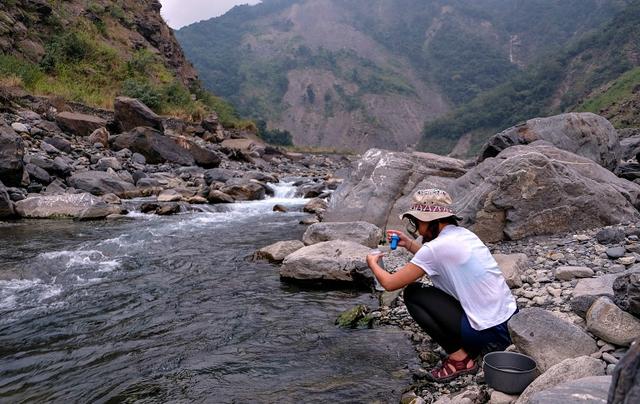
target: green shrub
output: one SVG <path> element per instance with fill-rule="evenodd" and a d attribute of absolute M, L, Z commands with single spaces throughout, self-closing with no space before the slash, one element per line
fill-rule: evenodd
<path fill-rule="evenodd" d="M 122 93 L 127 96 L 138 99 L 150 108 L 156 111 L 159 111 L 162 104 L 162 96 L 161 92 L 147 81 L 141 81 L 133 79 L 128 79 L 124 81 L 122 88 Z"/>
<path fill-rule="evenodd" d="M 0 75 L 5 76 L 10 76 L 14 75 L 20 78 L 27 89 L 33 89 L 35 85 L 45 77 L 45 76 L 41 69 L 35 64 L 22 60 L 10 55 L 0 54 Z"/>

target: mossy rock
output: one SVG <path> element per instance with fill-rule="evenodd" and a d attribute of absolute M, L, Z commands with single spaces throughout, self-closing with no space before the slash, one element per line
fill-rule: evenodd
<path fill-rule="evenodd" d="M 366 305 L 358 305 L 345 311 L 339 315 L 335 322 L 336 325 L 343 328 L 371 328 L 371 324 L 374 319 L 368 314 L 370 310 Z"/>

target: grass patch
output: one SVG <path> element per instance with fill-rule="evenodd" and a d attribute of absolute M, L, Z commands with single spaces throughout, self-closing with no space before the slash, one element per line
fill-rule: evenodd
<path fill-rule="evenodd" d="M 640 66 L 625 73 L 619 78 L 605 91 L 586 101 L 576 109 L 581 112 L 592 112 L 596 114 L 605 109 L 633 95 L 640 85 Z"/>

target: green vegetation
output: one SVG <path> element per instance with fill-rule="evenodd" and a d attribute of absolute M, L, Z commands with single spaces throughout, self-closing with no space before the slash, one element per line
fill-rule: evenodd
<path fill-rule="evenodd" d="M 614 105 L 640 91 L 640 67 L 637 67 L 624 74 L 618 79 L 608 88 L 604 91 L 587 100 L 576 109 L 579 111 L 598 113 Z"/>
<path fill-rule="evenodd" d="M 266 142 L 271 144 L 285 146 L 293 146 L 292 136 L 290 132 L 285 130 L 276 129 L 270 130 L 267 129 L 267 125 L 264 120 L 260 120 L 256 122 L 258 135 Z"/>
<path fill-rule="evenodd" d="M 633 59 L 640 51 L 640 1 L 634 0 L 628 7 L 602 28 L 553 56 L 548 55 L 507 82 L 479 95 L 450 114 L 425 125 L 419 148 L 439 153 L 448 153 L 460 137 L 468 133 L 473 133 L 475 137 L 473 142 L 477 147 L 490 135 L 530 118 L 558 113 L 572 108 L 599 87 L 619 77 L 633 67 Z M 596 108 L 607 103 L 627 91 L 638 74 L 636 70 L 619 79 L 618 84 L 611 87 L 609 95 L 603 94 L 591 101 L 586 100 L 581 108 Z M 569 89 L 563 93 L 559 90 L 565 87 Z"/>

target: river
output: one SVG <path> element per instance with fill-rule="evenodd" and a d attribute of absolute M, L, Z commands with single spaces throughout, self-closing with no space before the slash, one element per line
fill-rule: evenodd
<path fill-rule="evenodd" d="M 276 197 L 262 201 L 241 203 L 168 217 L 131 213 L 128 220 L 93 222 L 56 221 L 48 220 L 0 223 L 0 402 L 356 402 L 396 402 L 411 380 L 406 366 L 416 355 L 406 335 L 394 329 L 343 330 L 333 324 L 339 313 L 358 304 L 378 305 L 374 295 L 360 291 L 305 290 L 280 281 L 277 267 L 264 262 L 254 262 L 248 258 L 256 249 L 280 240 L 299 239 L 306 228 L 298 223 L 305 215 L 300 209 L 306 200 L 292 198 L 293 187 L 287 184 L 276 186 Z M 288 213 L 271 212 L 276 202 L 291 208 Z"/>

